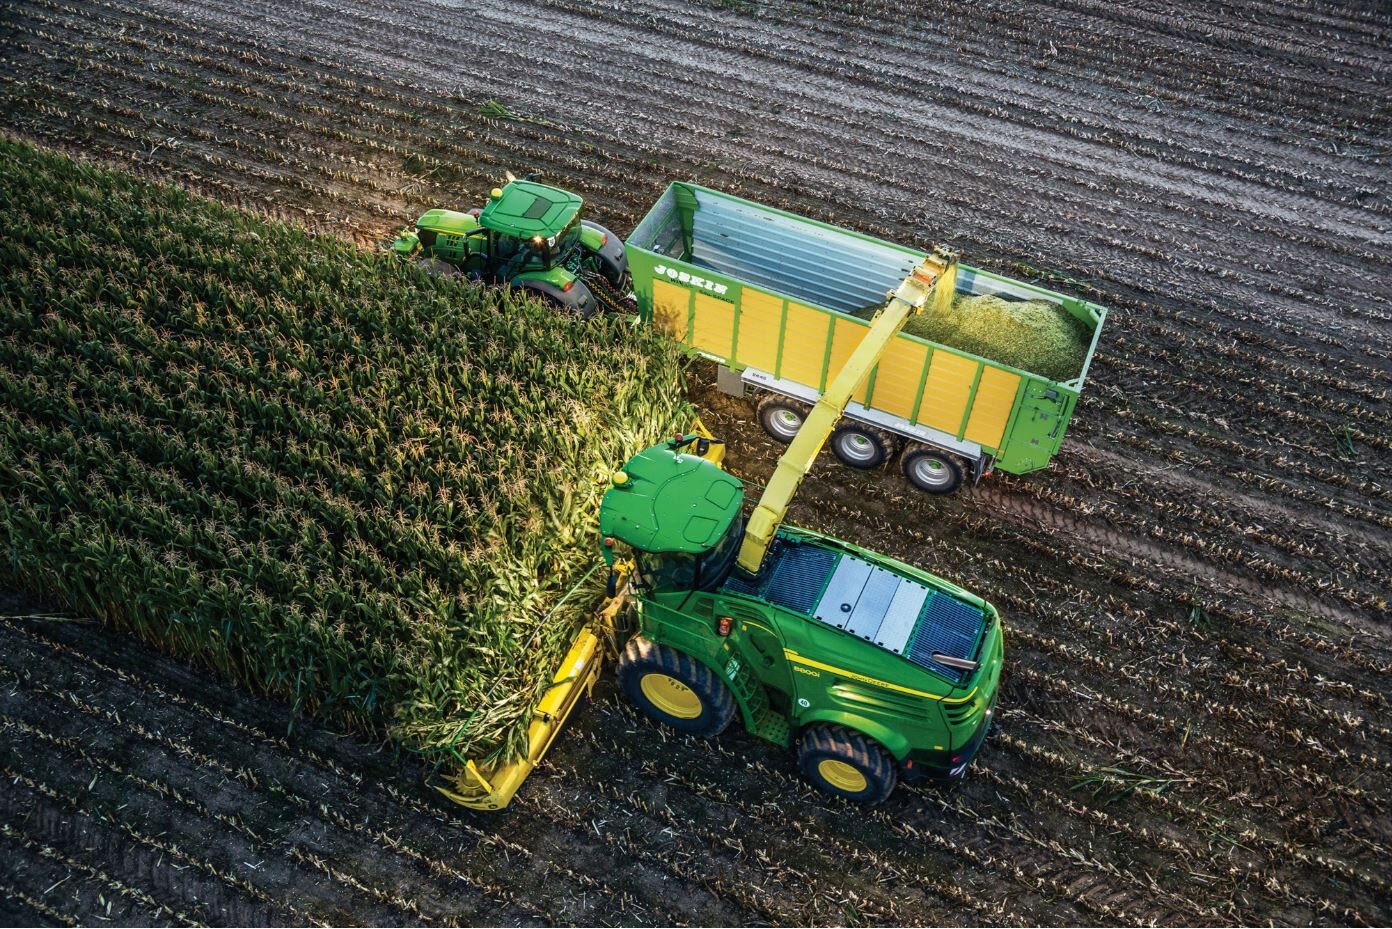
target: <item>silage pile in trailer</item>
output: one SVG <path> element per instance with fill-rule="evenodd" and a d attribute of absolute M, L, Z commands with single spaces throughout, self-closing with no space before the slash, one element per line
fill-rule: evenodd
<path fill-rule="evenodd" d="M 992 295 L 958 295 L 948 313 L 940 314 L 927 311 L 909 320 L 904 330 L 913 335 L 1057 381 L 1070 380 L 1080 375 L 1092 334 L 1058 304 L 1047 300 L 1013 301 Z"/>
<path fill-rule="evenodd" d="M 604 479 L 621 461 L 687 420 L 679 358 L 665 340 L 614 318 L 581 323 L 515 297 L 425 277 L 418 270 L 185 194 L 10 143 L 0 143 L 0 525 L 0 581 L 54 595 L 258 690 L 286 697 L 297 707 L 367 726 L 386 725 L 407 747 L 468 755 L 515 752 L 522 744 L 531 707 L 602 588 L 598 575 L 564 603 L 561 596 L 596 564 L 595 516 Z"/>

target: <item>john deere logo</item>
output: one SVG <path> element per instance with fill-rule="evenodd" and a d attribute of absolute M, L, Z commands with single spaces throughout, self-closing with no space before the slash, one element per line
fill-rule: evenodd
<path fill-rule="evenodd" d="M 671 280 L 696 288 L 702 289 L 717 295 L 724 295 L 728 289 L 727 285 L 721 284 L 674 268 L 670 268 L 660 263 L 654 269 L 654 273 L 661 276 L 665 276 Z"/>

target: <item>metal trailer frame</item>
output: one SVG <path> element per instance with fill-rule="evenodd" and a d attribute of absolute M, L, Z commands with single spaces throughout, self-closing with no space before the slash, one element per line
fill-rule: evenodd
<path fill-rule="evenodd" d="M 722 365 L 721 389 L 738 395 L 747 387 L 807 403 L 814 402 L 870 326 L 850 311 L 878 302 L 924 258 L 924 253 L 692 184 L 672 183 L 636 228 L 626 243 L 640 312 L 645 321 L 663 328 L 688 350 Z M 1077 377 L 1059 382 L 901 332 L 847 408 L 846 417 L 954 455 L 969 465 L 976 481 L 996 467 L 1013 474 L 1045 468 L 1060 446 L 1096 350 L 1107 311 L 1104 307 L 977 268 L 958 265 L 957 292 L 1054 301 L 1092 330 L 1092 340 Z"/>

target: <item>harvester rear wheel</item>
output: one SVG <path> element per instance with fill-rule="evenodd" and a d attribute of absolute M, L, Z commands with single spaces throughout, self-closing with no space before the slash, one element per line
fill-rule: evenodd
<path fill-rule="evenodd" d="M 728 687 L 709 668 L 682 652 L 656 644 L 641 636 L 634 636 L 620 657 L 617 670 L 619 683 L 627 698 L 652 719 L 683 732 L 707 738 L 720 734 L 730 723 L 735 711 L 735 701 Z"/>
<path fill-rule="evenodd" d="M 963 469 L 954 457 L 930 446 L 914 442 L 907 446 L 901 457 L 901 467 L 909 482 L 926 493 L 941 495 L 951 494 L 957 490 L 963 479 Z"/>
<path fill-rule="evenodd" d="M 879 467 L 892 457 L 897 449 L 896 439 L 893 434 L 869 425 L 853 421 L 847 421 L 838 426 L 831 434 L 829 441 L 833 454 L 846 466 L 864 470 L 872 470 Z"/>
<path fill-rule="evenodd" d="M 799 747 L 799 768 L 804 777 L 820 789 L 829 794 L 869 805 L 878 804 L 889 796 L 897 783 L 897 771 L 893 760 L 879 744 L 855 731 L 840 726 L 816 725 L 803 732 Z"/>
<path fill-rule="evenodd" d="M 775 394 L 770 393 L 765 395 L 757 404 L 757 418 L 763 429 L 774 439 L 785 444 L 790 443 L 801 427 L 810 409 L 806 404 Z"/>

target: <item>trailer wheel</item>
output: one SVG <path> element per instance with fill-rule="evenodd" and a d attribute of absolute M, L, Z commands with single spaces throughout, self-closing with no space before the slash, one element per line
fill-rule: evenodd
<path fill-rule="evenodd" d="M 871 805 L 884 801 L 894 789 L 898 778 L 895 764 L 886 751 L 876 742 L 848 728 L 830 725 L 817 725 L 805 730 L 799 745 L 799 768 L 804 777 L 820 789 L 832 795 Z"/>
<path fill-rule="evenodd" d="M 872 426 L 851 421 L 838 426 L 831 434 L 829 443 L 834 454 L 843 464 L 857 469 L 872 470 L 884 464 L 896 451 L 895 435 Z"/>
<path fill-rule="evenodd" d="M 718 735 L 728 726 L 735 712 L 735 701 L 728 687 L 709 668 L 682 652 L 655 644 L 641 636 L 634 636 L 619 659 L 617 673 L 620 685 L 627 698 L 652 719 L 683 732 L 708 738 Z"/>
<path fill-rule="evenodd" d="M 901 467 L 909 482 L 926 493 L 941 495 L 950 494 L 957 490 L 964 478 L 961 466 L 954 457 L 929 446 L 913 442 L 901 455 Z"/>
<path fill-rule="evenodd" d="M 766 394 L 759 402 L 757 408 L 757 418 L 763 429 L 774 439 L 785 444 L 790 443 L 800 429 L 809 411 L 809 407 L 801 402 L 789 399 L 776 394 Z"/>

